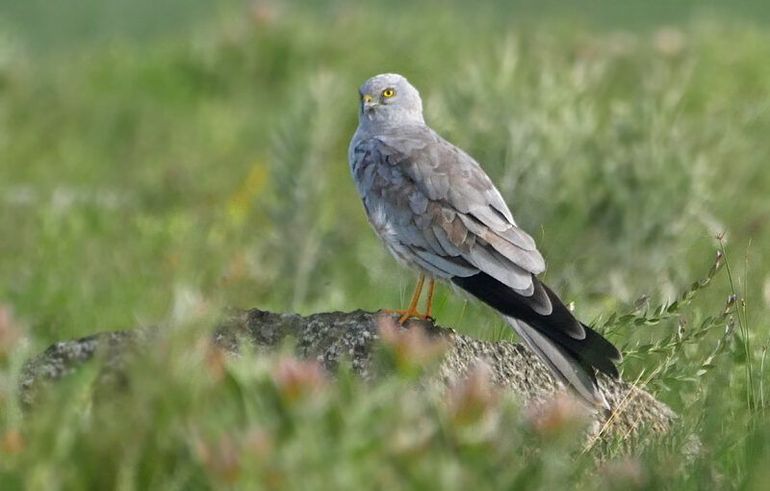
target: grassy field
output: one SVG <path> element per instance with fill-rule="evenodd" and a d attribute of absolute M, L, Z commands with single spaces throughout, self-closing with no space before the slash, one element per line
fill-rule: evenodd
<path fill-rule="evenodd" d="M 71 4 L 1 0 L 0 5 L 0 489 L 195 489 L 216 488 L 381 489 L 565 489 L 764 489 L 770 477 L 770 429 L 765 390 L 770 298 L 770 9 L 758 3 L 736 3 L 734 13 L 716 4 L 630 2 L 625 10 L 606 0 L 563 11 L 559 3 L 493 2 L 474 8 L 452 3 L 330 1 L 312 8 L 296 2 L 223 3 L 72 0 Z M 616 442 L 585 452 L 572 423 L 544 433 L 511 398 L 485 397 L 471 419 L 460 418 L 452 393 L 414 393 L 411 370 L 370 387 L 345 374 L 332 382 L 301 364 L 299 396 L 286 383 L 287 357 L 215 361 L 199 339 L 225 306 L 310 312 L 402 306 L 415 278 L 398 269 L 370 231 L 348 173 L 346 150 L 356 124 L 357 86 L 373 73 L 402 72 L 422 91 L 428 123 L 476 157 L 498 184 L 520 224 L 534 235 L 549 264 L 545 279 L 626 353 L 622 377 L 637 381 L 682 415 L 672 435 L 630 446 Z M 89 392 L 97 369 L 85 370 L 57 389 L 46 406 L 23 416 L 15 385 L 24 359 L 60 339 L 149 324 L 164 326 L 167 339 L 133 367 L 131 390 L 99 401 Z M 514 338 L 492 312 L 440 288 L 435 313 L 440 322 L 481 338 Z"/>

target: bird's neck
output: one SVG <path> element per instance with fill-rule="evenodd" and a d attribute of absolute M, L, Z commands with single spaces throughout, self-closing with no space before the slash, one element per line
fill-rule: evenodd
<path fill-rule="evenodd" d="M 374 113 L 370 114 L 365 113 L 361 113 L 359 117 L 359 132 L 367 134 L 378 134 L 392 130 L 396 128 L 403 128 L 409 126 L 425 126 L 425 122 L 421 113 L 417 113 L 391 114 L 386 117 L 382 115 Z"/>

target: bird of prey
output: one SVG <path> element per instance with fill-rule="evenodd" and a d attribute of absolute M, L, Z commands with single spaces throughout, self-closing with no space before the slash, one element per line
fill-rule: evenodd
<path fill-rule="evenodd" d="M 544 362 L 556 377 L 592 406 L 610 408 L 596 381 L 596 370 L 613 377 L 619 376 L 615 364 L 621 360 L 621 354 L 609 341 L 574 317 L 555 293 L 536 277 L 545 270 L 545 263 L 531 236 L 518 227 L 507 205 L 489 177 L 472 157 L 440 136 L 425 123 L 419 92 L 400 74 L 381 74 L 368 79 L 360 88 L 359 125 L 348 148 L 350 169 L 370 222 L 390 253 L 401 263 L 420 272 L 416 287 L 407 309 L 398 311 L 401 323 L 412 317 L 430 318 L 435 280 L 448 281 L 495 309 Z M 422 315 L 417 308 L 426 276 L 429 282 L 426 312 Z"/>

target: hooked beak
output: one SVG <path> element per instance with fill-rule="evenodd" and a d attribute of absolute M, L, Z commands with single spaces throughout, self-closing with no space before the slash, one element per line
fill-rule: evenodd
<path fill-rule="evenodd" d="M 365 111 L 370 111 L 379 104 L 375 101 L 371 95 L 367 94 L 366 94 L 362 96 L 362 106 Z"/>

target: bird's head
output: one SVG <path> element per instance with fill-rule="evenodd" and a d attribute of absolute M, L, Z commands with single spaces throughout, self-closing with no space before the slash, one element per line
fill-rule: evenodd
<path fill-rule="evenodd" d="M 406 78 L 398 74 L 380 74 L 369 79 L 359 88 L 360 102 L 360 110 L 359 119 L 362 124 L 366 122 L 376 122 L 390 124 L 423 123 L 422 102 L 418 91 L 409 82 Z"/>

